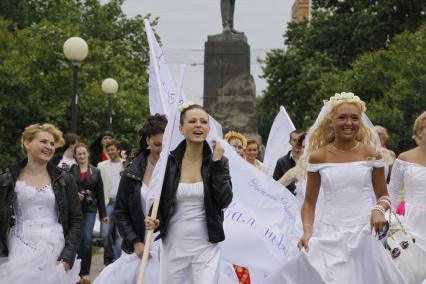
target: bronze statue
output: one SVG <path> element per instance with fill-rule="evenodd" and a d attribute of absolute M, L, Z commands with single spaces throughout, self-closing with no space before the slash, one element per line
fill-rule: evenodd
<path fill-rule="evenodd" d="M 221 12 L 223 29 L 223 33 L 243 34 L 243 32 L 236 31 L 234 28 L 234 20 L 233 22 L 234 16 L 235 4 L 235 0 L 221 0 Z"/>

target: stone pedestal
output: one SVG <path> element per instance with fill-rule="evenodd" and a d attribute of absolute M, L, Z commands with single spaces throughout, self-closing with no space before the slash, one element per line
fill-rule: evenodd
<path fill-rule="evenodd" d="M 218 35 L 210 36 L 205 44 L 204 73 L 204 91 L 203 102 L 204 106 L 214 118 L 218 120 L 222 125 L 224 133 L 230 130 L 235 130 L 252 134 L 257 133 L 257 123 L 256 90 L 254 81 L 250 73 L 250 47 L 247 43 L 247 39 L 243 34 L 239 35 L 222 33 Z"/>

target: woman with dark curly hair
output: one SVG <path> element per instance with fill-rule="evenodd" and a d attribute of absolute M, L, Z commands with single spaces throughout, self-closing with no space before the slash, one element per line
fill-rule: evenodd
<path fill-rule="evenodd" d="M 125 284 L 135 283 L 137 276 L 140 260 L 143 254 L 144 249 L 145 231 L 144 219 L 148 214 L 145 205 L 152 174 L 161 152 L 163 135 L 167 122 L 166 116 L 157 114 L 148 117 L 147 121 L 139 131 L 140 145 L 137 155 L 124 172 L 121 179 L 117 195 L 115 210 L 114 212 L 119 232 L 123 239 L 122 244 L 122 248 L 123 252 L 120 258 L 105 268 L 95 281 L 94 284 L 104 283 Z M 145 283 L 158 283 L 159 276 L 158 273 L 159 267 L 158 250 L 158 246 L 152 248 L 151 258 L 148 263 L 147 272 L 145 276 Z"/>

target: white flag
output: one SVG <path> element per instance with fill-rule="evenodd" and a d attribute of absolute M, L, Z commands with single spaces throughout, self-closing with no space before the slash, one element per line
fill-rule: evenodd
<path fill-rule="evenodd" d="M 272 176 L 274 170 L 278 159 L 288 153 L 291 149 L 291 145 L 288 143 L 289 139 L 290 133 L 296 129 L 288 114 L 283 106 L 281 106 L 280 110 L 275 119 L 272 125 L 269 135 L 265 152 L 263 164 L 267 170 L 268 174 Z"/>
<path fill-rule="evenodd" d="M 233 187 L 233 201 L 224 212 L 225 217 L 224 226 L 226 239 L 222 244 L 222 257 L 225 261 L 259 271 L 270 272 L 276 270 L 291 256 L 297 251 L 297 242 L 302 234 L 300 216 L 300 204 L 288 190 L 269 176 L 251 165 L 241 158 L 229 144 L 222 140 L 220 141 L 225 149 L 225 155 L 229 160 L 229 164 Z"/>

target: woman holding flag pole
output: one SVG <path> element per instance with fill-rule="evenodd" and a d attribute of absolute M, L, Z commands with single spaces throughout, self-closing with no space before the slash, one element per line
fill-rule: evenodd
<path fill-rule="evenodd" d="M 223 209 L 229 205 L 232 199 L 232 186 L 229 171 L 228 161 L 223 155 L 224 150 L 219 143 L 214 143 L 212 152 L 206 140 L 210 129 L 208 113 L 200 106 L 193 104 L 182 104 L 180 108 L 180 131 L 185 138 L 168 157 L 158 212 L 158 219 L 147 217 L 145 223 L 149 231 L 155 227 L 159 230 L 158 239 L 162 240 L 160 256 L 160 284 L 194 284 L 198 283 L 209 284 L 217 284 L 219 279 L 220 265 L 220 249 L 218 244 L 225 239 L 223 227 Z"/>
<path fill-rule="evenodd" d="M 135 284 L 141 258 L 145 248 L 145 228 L 144 219 L 147 215 L 146 202 L 152 175 L 156 164 L 159 159 L 162 148 L 162 141 L 167 122 L 167 118 L 163 115 L 156 114 L 149 116 L 146 122 L 140 131 L 140 148 L 136 157 L 124 172 L 120 182 L 117 197 L 117 201 L 114 213 L 117 220 L 117 224 L 120 234 L 123 238 L 122 247 L 123 252 L 120 258 L 113 263 L 107 266 L 95 280 L 94 284 L 110 283 L 119 284 Z M 148 262 L 145 275 L 145 283 L 153 284 L 158 283 L 159 278 L 158 273 L 159 268 L 158 247 L 151 249 L 151 256 Z"/>

